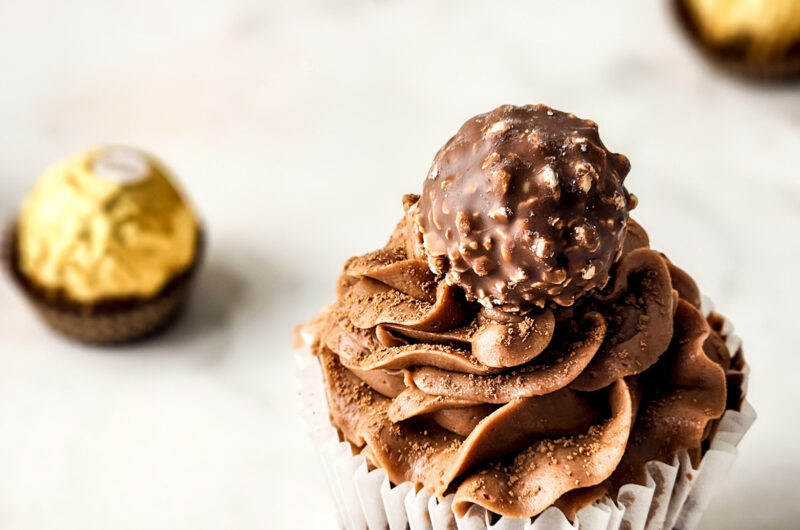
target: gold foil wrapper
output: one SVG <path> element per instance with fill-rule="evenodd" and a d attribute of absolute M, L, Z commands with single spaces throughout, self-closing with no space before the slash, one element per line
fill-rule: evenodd
<path fill-rule="evenodd" d="M 78 153 L 56 163 L 46 171 L 24 203 L 18 220 L 18 239 L 19 269 L 41 289 L 61 293 L 71 300 L 84 303 L 123 298 L 146 298 L 154 296 L 174 277 L 190 266 L 197 250 L 198 223 L 190 207 L 173 183 L 169 171 L 151 155 L 134 149 L 119 147 L 102 147 Z"/>
<path fill-rule="evenodd" d="M 767 59 L 785 54 L 792 46 L 800 41 L 800 1 L 796 0 L 684 0 L 689 12 L 703 37 L 709 44 L 721 46 L 737 45 L 745 47 L 749 57 L 753 59 Z"/>

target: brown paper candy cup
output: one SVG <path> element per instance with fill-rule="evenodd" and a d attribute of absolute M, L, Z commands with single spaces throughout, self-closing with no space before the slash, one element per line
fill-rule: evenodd
<path fill-rule="evenodd" d="M 155 296 L 148 298 L 116 298 L 88 304 L 74 301 L 67 298 L 64 293 L 46 291 L 29 280 L 19 268 L 19 261 L 16 223 L 11 223 L 3 235 L 1 260 L 13 282 L 17 285 L 39 315 L 51 328 L 72 339 L 89 344 L 111 344 L 129 342 L 152 335 L 164 329 L 179 316 L 184 306 L 201 261 L 203 248 L 203 232 L 198 230 L 198 242 L 194 260 L 187 270 L 176 276 Z"/>

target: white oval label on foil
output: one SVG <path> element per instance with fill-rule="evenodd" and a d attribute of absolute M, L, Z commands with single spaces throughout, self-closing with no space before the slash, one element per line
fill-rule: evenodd
<path fill-rule="evenodd" d="M 112 146 L 103 149 L 95 158 L 91 169 L 93 173 L 102 179 L 123 184 L 131 183 L 143 179 L 150 174 L 150 166 L 146 155 L 141 151 L 130 147 Z"/>

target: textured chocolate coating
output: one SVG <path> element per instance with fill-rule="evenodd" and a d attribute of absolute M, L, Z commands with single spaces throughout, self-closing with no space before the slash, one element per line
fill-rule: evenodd
<path fill-rule="evenodd" d="M 599 137 L 596 123 L 540 105 L 515 106 L 507 105 L 469 119 L 437 154 L 425 183 L 415 216 L 432 272 L 445 273 L 448 283 L 461 285 L 469 299 L 510 312 L 525 312 L 551 301 L 567 307 L 586 292 L 606 285 L 610 268 L 620 254 L 629 212 L 637 202 L 622 184 L 631 166 L 625 156 L 608 151 Z"/>

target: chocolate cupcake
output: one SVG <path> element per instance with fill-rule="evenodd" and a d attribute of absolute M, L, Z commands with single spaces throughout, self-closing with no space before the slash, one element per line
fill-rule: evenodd
<path fill-rule="evenodd" d="M 751 78 L 764 80 L 797 79 L 800 75 L 800 3 L 795 0 L 672 0 L 679 21 L 691 38 L 714 63 L 731 72 Z"/>
<path fill-rule="evenodd" d="M 516 527 L 579 528 L 690 528 L 698 521 L 712 488 L 754 415 L 743 401 L 745 364 L 740 345 L 723 318 L 703 307 L 700 292 L 690 276 L 649 245 L 647 234 L 629 215 L 637 200 L 623 185 L 631 164 L 602 145 L 595 123 L 539 105 L 502 107 L 470 119 L 437 154 L 420 195 L 403 198 L 405 213 L 385 247 L 348 261 L 338 283 L 336 301 L 296 332 L 303 393 L 345 528 L 456 527 L 487 528 L 499 518 Z"/>
<path fill-rule="evenodd" d="M 4 261 L 12 277 L 40 315 L 52 328 L 71 338 L 88 343 L 115 343 L 138 339 L 162 329 L 176 317 L 183 306 L 201 257 L 202 235 L 196 216 L 173 182 L 170 172 L 158 161 L 147 153 L 127 147 L 103 147 L 74 154 L 49 168 L 26 199 L 17 218 L 6 231 L 3 244 Z"/>

